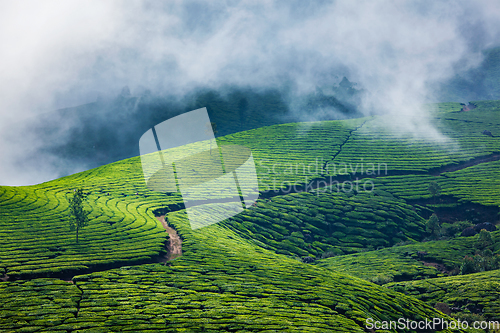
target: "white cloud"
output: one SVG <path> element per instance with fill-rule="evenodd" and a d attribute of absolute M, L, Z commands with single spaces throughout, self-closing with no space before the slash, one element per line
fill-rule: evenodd
<path fill-rule="evenodd" d="M 425 115 L 418 105 L 433 99 L 433 93 L 428 87 L 453 75 L 458 62 L 461 69 L 479 64 L 481 50 L 498 44 L 500 36 L 500 7 L 494 2 L 484 0 L 472 3 L 463 1 L 324 1 L 311 3 L 300 1 L 167 1 L 2 1 L 0 24 L 0 122 L 16 121 L 37 113 L 93 101 L 97 95 L 116 95 L 126 84 L 133 90 L 143 86 L 157 93 L 185 93 L 197 85 L 215 87 L 232 84 L 254 87 L 276 87 L 293 82 L 299 92 L 313 91 L 317 85 L 333 84 L 332 77 L 345 75 L 368 91 L 361 110 L 365 113 L 380 112 L 396 114 L 428 126 Z M 2 146 L 2 157 L 14 148 Z M 2 166 L 0 181 L 10 172 Z"/>

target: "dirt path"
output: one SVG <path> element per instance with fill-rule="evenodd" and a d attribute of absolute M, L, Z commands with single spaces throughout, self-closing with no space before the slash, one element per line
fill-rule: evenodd
<path fill-rule="evenodd" d="M 456 164 L 450 164 L 440 167 L 429 170 L 429 174 L 434 176 L 438 176 L 445 172 L 452 172 L 461 170 L 469 167 L 478 165 L 484 163 L 500 160 L 500 153 L 493 153 L 488 155 L 476 157 L 471 159 L 467 161 L 462 161 Z"/>
<path fill-rule="evenodd" d="M 449 275 L 450 273 L 443 264 L 438 263 L 434 262 L 429 262 L 421 260 L 420 260 L 423 264 L 425 266 L 429 267 L 433 267 L 437 269 L 440 273 L 443 273 Z"/>
<path fill-rule="evenodd" d="M 361 173 L 356 173 L 344 175 L 330 176 L 323 175 L 313 179 L 311 179 L 307 185 L 297 185 L 284 189 L 280 189 L 273 191 L 261 192 L 259 198 L 263 198 L 267 199 L 278 196 L 294 193 L 299 193 L 308 190 L 316 189 L 320 187 L 326 187 L 336 183 L 341 183 L 345 181 L 362 180 L 368 178 L 380 178 L 392 176 L 421 175 L 426 175 L 441 176 L 442 173 L 447 172 L 452 172 L 457 171 L 484 163 L 500 160 L 500 153 L 491 153 L 491 154 L 481 156 L 454 164 L 448 164 L 440 167 L 432 168 L 427 171 L 395 170 L 389 170 L 382 175 L 369 175 Z"/>
<path fill-rule="evenodd" d="M 169 235 L 169 242 L 167 246 L 168 252 L 168 254 L 167 261 L 172 260 L 182 255 L 182 241 L 176 230 L 170 227 L 166 221 L 164 215 L 155 217 L 162 223 L 162 224 L 166 231 Z"/>

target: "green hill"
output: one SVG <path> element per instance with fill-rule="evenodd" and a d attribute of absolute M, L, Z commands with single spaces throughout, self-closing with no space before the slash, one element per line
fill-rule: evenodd
<path fill-rule="evenodd" d="M 498 320 L 500 311 L 500 301 L 498 295 L 500 292 L 500 285 L 499 270 L 494 271 L 484 272 L 462 276 L 458 276 L 417 281 L 393 283 L 387 285 L 390 289 L 399 291 L 408 295 L 412 295 L 430 304 L 435 304 L 441 302 L 448 304 L 452 312 L 457 313 L 459 316 L 476 320 Z"/>
<path fill-rule="evenodd" d="M 304 192 L 296 194 L 291 194 L 275 197 L 269 200 L 258 202 L 255 208 L 240 214 L 232 218 L 224 224 L 238 232 L 242 236 L 259 242 L 264 247 L 285 255 L 319 257 L 326 254 L 341 254 L 362 251 L 368 249 L 391 246 L 408 239 L 422 239 L 425 234 L 424 220 L 413 211 L 410 206 L 402 201 L 372 194 L 361 194 L 348 196 L 342 193 L 331 193 Z"/>
<path fill-rule="evenodd" d="M 423 297 L 428 292 L 409 281 L 407 289 L 387 288 L 367 281 L 384 282 L 439 277 L 446 284 L 463 277 L 448 277 L 421 261 L 442 264 L 447 270 L 461 264 L 464 256 L 475 254 L 475 237 L 445 239 L 420 243 L 430 237 L 425 227 L 426 218 L 435 210 L 442 220 L 459 229 L 463 212 L 472 207 L 478 212 L 469 223 L 496 222 L 500 197 L 496 180 L 500 150 L 500 101 L 476 102 L 478 108 L 460 113 L 461 104 L 449 103 L 432 106 L 432 118 L 447 138 L 436 144 L 423 132 L 414 137 L 385 128 L 383 117 L 268 126 L 217 138 L 219 145 L 239 144 L 250 148 L 256 163 L 261 197 L 254 207 L 221 223 L 192 231 L 186 219 L 180 195 L 149 191 L 145 186 L 139 158 L 132 158 L 38 185 L 22 187 L 0 187 L 0 272 L 6 281 L 0 282 L 0 330 L 35 332 L 90 332 L 139 331 L 235 332 L 312 331 L 364 332 L 366 319 L 395 320 L 402 317 L 414 320 L 443 316 L 431 307 L 438 301 L 453 302 L 445 297 Z M 68 199 L 76 187 L 87 191 L 91 222 L 80 233 L 78 244 L 68 226 Z M 183 240 L 181 257 L 171 261 L 166 259 L 168 235 L 155 215 L 164 214 Z M 434 199 L 428 190 L 429 183 L 434 181 L 441 185 L 441 191 Z M 477 286 L 485 294 L 498 295 L 496 284 Z M 482 304 L 488 318 L 494 318 L 495 303 Z M 186 154 L 190 147 L 176 148 L 173 153 Z M 311 266 L 307 262 L 334 255 Z M 367 180 L 373 182 L 374 188 L 362 188 Z M 496 242 L 491 251 L 498 254 L 499 249 Z"/>
<path fill-rule="evenodd" d="M 474 256 L 478 251 L 477 244 L 478 236 L 474 237 L 460 237 L 444 240 L 420 242 L 372 251 L 328 258 L 315 262 L 318 266 L 326 268 L 336 272 L 340 272 L 373 281 L 386 283 L 394 281 L 411 280 L 457 274 L 463 262 L 464 256 Z M 500 254 L 500 230 L 492 233 L 495 241 L 490 247 L 493 255 Z M 427 266 L 423 263 L 432 264 Z M 436 264 L 440 270 L 436 269 Z"/>
<path fill-rule="evenodd" d="M 1 308 L 2 320 L 0 328 L 7 330 L 11 329 L 92 332 L 128 331 L 203 331 L 234 332 L 257 331 L 363 332 L 366 317 L 382 320 L 397 320 L 400 316 L 416 320 L 443 315 L 418 300 L 349 276 L 329 272 L 259 248 L 241 238 L 237 234 L 218 225 L 191 231 L 183 211 L 168 214 L 169 220 L 184 238 L 184 255 L 166 265 L 156 264 L 125 267 L 73 277 L 74 285 L 54 279 L 6 282 L 0 284 L 2 299 Z"/>

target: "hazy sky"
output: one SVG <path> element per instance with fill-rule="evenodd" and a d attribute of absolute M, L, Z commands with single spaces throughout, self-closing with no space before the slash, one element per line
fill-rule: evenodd
<path fill-rule="evenodd" d="M 0 123 L 4 125 L 11 121 L 19 121 L 35 114 L 94 101 L 99 96 L 112 96 L 118 94 L 123 86 L 129 86 L 134 95 L 147 88 L 156 93 L 183 94 L 198 86 L 218 87 L 229 84 L 254 87 L 276 87 L 292 83 L 298 93 L 313 91 L 316 86 L 337 83 L 344 74 L 369 92 L 363 100 L 362 112 L 387 112 L 403 119 L 418 119 L 406 122 L 410 131 L 416 126 L 428 126 L 419 104 L 433 100 L 431 86 L 481 62 L 481 50 L 500 44 L 500 3 L 496 1 L 298 1 L 97 1 L 4 1 L 0 3 Z M 0 183 L 6 183 L 13 171 L 8 161 L 15 159 L 16 143 L 8 142 L 3 137 L 1 145 Z"/>

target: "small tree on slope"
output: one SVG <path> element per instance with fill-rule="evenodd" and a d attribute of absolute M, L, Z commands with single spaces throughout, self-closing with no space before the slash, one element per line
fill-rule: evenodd
<path fill-rule="evenodd" d="M 78 238 L 79 230 L 87 225 L 89 220 L 88 217 L 90 211 L 86 211 L 83 206 L 83 202 L 85 198 L 85 195 L 82 189 L 77 189 L 74 193 L 72 198 L 70 198 L 69 203 L 70 212 L 69 213 L 70 220 L 69 221 L 70 231 L 76 231 L 76 241 L 78 244 Z"/>
<path fill-rule="evenodd" d="M 434 204 L 436 204 L 436 196 L 438 196 L 440 194 L 441 188 L 439 184 L 435 181 L 432 181 L 429 185 L 428 189 L 432 196 L 434 200 Z"/>
<path fill-rule="evenodd" d="M 437 238 L 438 234 L 439 236 L 440 228 L 439 220 L 436 214 L 432 214 L 426 224 L 426 229 L 432 236 Z"/>

